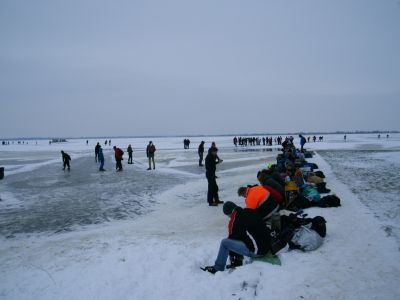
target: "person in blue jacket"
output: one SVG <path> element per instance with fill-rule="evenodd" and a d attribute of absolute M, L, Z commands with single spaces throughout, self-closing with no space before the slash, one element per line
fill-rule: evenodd
<path fill-rule="evenodd" d="M 98 159 L 100 163 L 100 166 L 99 171 L 105 171 L 104 166 L 104 156 L 102 147 L 100 146 L 98 150 L 99 151 L 98 154 Z"/>
<path fill-rule="evenodd" d="M 300 134 L 299 136 L 300 138 L 301 152 L 303 152 L 305 143 L 306 143 L 306 138 L 302 135 Z"/>

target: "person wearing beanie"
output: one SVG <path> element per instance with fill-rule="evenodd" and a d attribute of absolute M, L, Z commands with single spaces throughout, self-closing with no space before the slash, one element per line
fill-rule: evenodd
<path fill-rule="evenodd" d="M 208 188 L 207 199 L 209 206 L 218 206 L 216 205 L 221 204 L 224 202 L 219 200 L 218 190 L 219 190 L 216 180 L 216 166 L 220 161 L 217 160 L 217 149 L 216 147 L 214 148 L 210 148 L 207 155 L 205 160 L 206 176 L 208 183 Z"/>
<path fill-rule="evenodd" d="M 242 208 L 230 201 L 228 201 L 223 206 L 223 213 L 231 218 L 228 225 L 228 238 L 223 239 L 220 244 L 218 255 L 214 265 L 202 268 L 202 270 L 215 274 L 218 271 L 224 271 L 228 256 L 231 255 L 230 259 L 231 263 L 226 267 L 229 268 L 242 266 L 243 256 L 253 257 L 265 255 L 270 249 L 271 242 L 270 239 L 270 231 L 264 224 L 262 220 L 256 211 L 252 209 Z M 254 241 L 256 245 L 252 242 Z"/>

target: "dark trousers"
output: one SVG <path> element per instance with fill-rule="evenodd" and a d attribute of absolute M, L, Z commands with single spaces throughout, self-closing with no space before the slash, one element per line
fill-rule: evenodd
<path fill-rule="evenodd" d="M 128 164 L 132 164 L 133 163 L 132 154 L 133 153 L 128 153 L 129 157 L 128 160 Z"/>
<path fill-rule="evenodd" d="M 218 192 L 219 189 L 216 181 L 215 174 L 206 174 L 206 175 L 208 182 L 208 187 L 207 200 L 209 204 L 212 203 L 219 201 L 219 197 Z"/>
<path fill-rule="evenodd" d="M 199 166 L 202 166 L 203 158 L 203 153 L 201 152 L 197 153 L 199 154 Z"/>
<path fill-rule="evenodd" d="M 119 159 L 117 159 L 116 162 L 116 169 L 118 170 L 122 170 L 122 161 Z"/>
<path fill-rule="evenodd" d="M 64 171 L 67 166 L 68 170 L 70 170 L 70 164 L 68 160 L 65 160 L 63 166 Z"/>
<path fill-rule="evenodd" d="M 104 170 L 104 159 L 102 160 L 100 160 L 100 166 L 99 170 Z"/>

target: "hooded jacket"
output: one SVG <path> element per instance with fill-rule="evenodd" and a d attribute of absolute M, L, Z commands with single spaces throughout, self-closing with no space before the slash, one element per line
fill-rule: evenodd
<path fill-rule="evenodd" d="M 245 243 L 247 248 L 252 252 L 259 255 L 263 255 L 267 253 L 270 248 L 270 232 L 261 219 L 259 215 L 255 210 L 246 208 L 236 207 L 231 214 L 230 221 L 228 226 L 229 232 L 228 238 L 241 241 Z M 255 245 L 253 242 L 254 239 Z"/>

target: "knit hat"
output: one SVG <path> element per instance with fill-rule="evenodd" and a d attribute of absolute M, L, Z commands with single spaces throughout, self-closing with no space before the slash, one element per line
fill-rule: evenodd
<path fill-rule="evenodd" d="M 225 215 L 230 215 L 232 212 L 237 206 L 236 204 L 230 201 L 227 201 L 223 206 L 223 211 Z"/>
<path fill-rule="evenodd" d="M 246 192 L 247 188 L 245 187 L 240 187 L 237 192 L 238 192 L 238 196 L 241 196 L 246 194 Z"/>

